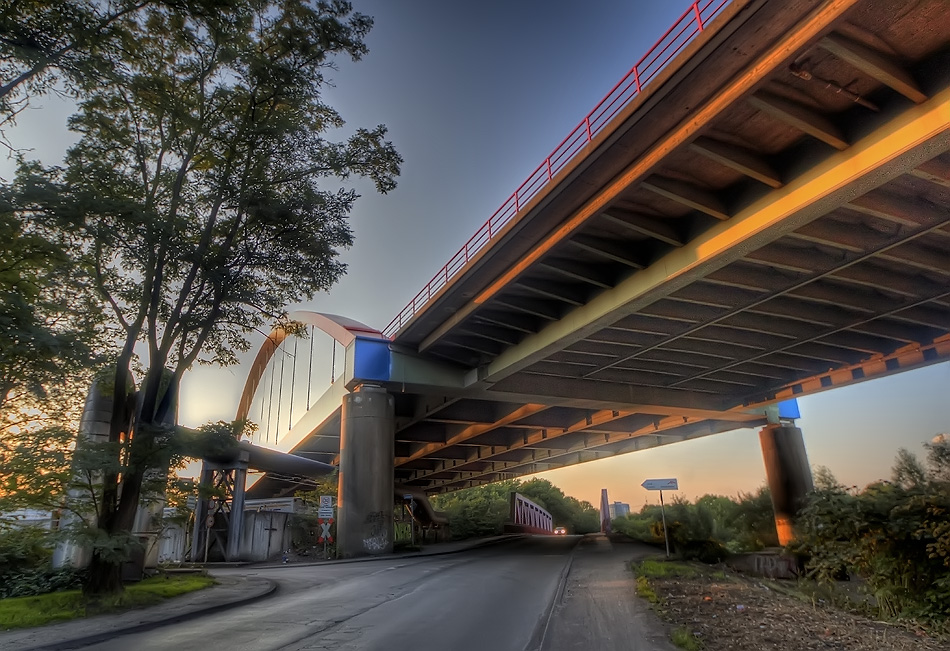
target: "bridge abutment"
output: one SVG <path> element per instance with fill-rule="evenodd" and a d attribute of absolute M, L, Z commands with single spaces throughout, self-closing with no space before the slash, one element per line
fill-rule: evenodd
<path fill-rule="evenodd" d="M 774 512 L 779 543 L 784 546 L 794 539 L 794 519 L 802 505 L 806 494 L 813 489 L 813 481 L 801 429 L 788 424 L 770 424 L 763 428 L 759 435 Z"/>
<path fill-rule="evenodd" d="M 338 556 L 345 558 L 350 557 L 391 553 L 393 549 L 394 421 L 394 399 L 384 388 L 365 384 L 357 387 L 355 391 L 344 396 L 342 404 L 341 440 L 339 472 L 337 539 Z"/>

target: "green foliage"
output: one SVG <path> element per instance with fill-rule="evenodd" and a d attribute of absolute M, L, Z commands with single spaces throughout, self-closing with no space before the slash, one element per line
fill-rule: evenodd
<path fill-rule="evenodd" d="M 501 534 L 510 511 L 510 493 L 516 490 L 520 483 L 515 479 L 462 490 L 434 497 L 431 501 L 436 509 L 444 511 L 448 517 L 453 538 L 460 539 Z"/>
<path fill-rule="evenodd" d="M 639 596 L 647 600 L 652 604 L 656 604 L 660 602 L 660 598 L 656 593 L 646 576 L 636 576 L 636 591 Z"/>
<path fill-rule="evenodd" d="M 0 0 L 0 28 L 10 39 L 0 39 L 0 114 L 9 115 L 18 93 L 43 92 L 57 74 L 77 93 L 79 111 L 69 121 L 80 140 L 59 167 L 22 162 L 15 182 L 2 190 L 3 226 L 19 227 L 38 246 L 48 240 L 81 285 L 109 315 L 108 331 L 118 350 L 113 383 L 126 386 L 140 349 L 149 352 L 137 403 L 116 399 L 108 443 L 88 452 L 100 462 L 89 483 L 98 485 L 98 523 L 88 589 L 96 594 L 120 590 L 118 568 L 140 498 L 150 492 L 147 482 L 163 485 L 163 469 L 174 453 L 174 405 L 181 376 L 195 363 L 231 364 L 249 347 L 248 334 L 279 321 L 287 305 L 302 302 L 331 287 L 345 271 L 339 252 L 353 242 L 347 219 L 358 194 L 339 185 L 355 175 L 370 180 L 381 193 L 393 189 L 401 161 L 382 127 L 352 129 L 338 142 L 345 120 L 322 98 L 337 57 L 362 58 L 372 21 L 343 0 L 265 0 L 104 2 L 61 0 L 53 13 L 48 3 Z M 31 263 L 38 287 L 50 283 L 39 253 Z M 39 304 L 39 295 L 27 297 L 23 318 Z M 202 443 L 216 446 L 211 434 Z"/>
<path fill-rule="evenodd" d="M 731 552 L 753 551 L 778 544 L 769 490 L 764 487 L 755 493 L 740 494 L 738 501 L 727 497 L 712 495 L 704 495 L 694 503 L 681 499 L 676 499 L 666 507 L 666 520 L 671 546 L 681 557 L 711 563 L 721 561 Z M 640 513 L 613 519 L 611 523 L 613 531 L 650 544 L 663 544 L 664 538 L 661 509 L 658 505 L 645 505 Z"/>
<path fill-rule="evenodd" d="M 725 529 L 734 533 L 732 538 L 723 541 L 728 544 L 731 551 L 737 552 L 756 551 L 769 547 L 775 547 L 779 546 L 770 491 L 767 487 L 763 486 L 753 493 L 740 493 L 736 509 L 733 515 L 733 520 L 725 522 Z"/>
<path fill-rule="evenodd" d="M 671 633 L 671 640 L 677 647 L 689 651 L 698 651 L 703 648 L 702 644 L 698 638 L 690 631 L 684 627 L 675 628 Z"/>
<path fill-rule="evenodd" d="M 6 529 L 0 529 L 0 585 L 6 581 L 9 576 L 24 570 L 40 569 L 46 565 L 53 554 L 49 543 L 48 532 L 39 528 L 26 526 Z"/>
<path fill-rule="evenodd" d="M 0 528 L 0 599 L 43 594 L 54 591 L 78 587 L 83 576 L 83 572 L 70 568 L 52 569 L 49 564 L 52 553 L 51 546 L 54 540 L 48 531 L 35 527 L 25 526 L 4 529 Z"/>
<path fill-rule="evenodd" d="M 338 491 L 339 472 L 334 472 L 319 479 L 313 480 L 312 487 L 304 491 L 297 491 L 293 496 L 303 502 L 304 511 L 293 514 L 289 521 L 293 548 L 298 554 L 305 555 L 312 553 L 316 549 L 317 554 L 322 554 L 325 547 L 328 559 L 336 556 L 336 546 L 334 542 L 326 544 L 318 542 L 321 531 L 318 514 L 320 496 L 325 495 L 333 496 L 335 504 Z M 330 528 L 330 535 L 336 540 L 337 532 L 336 518 Z"/>
<path fill-rule="evenodd" d="M 0 585 L 0 599 L 41 595 L 64 590 L 74 590 L 80 588 L 85 578 L 85 570 L 77 569 L 69 566 L 54 569 L 49 567 L 33 569 L 25 569 L 3 577 L 3 581 Z"/>
<path fill-rule="evenodd" d="M 434 497 L 432 501 L 434 508 L 444 511 L 448 516 L 453 537 L 457 539 L 501 534 L 510 514 L 510 494 L 517 491 L 551 513 L 555 526 L 565 526 L 569 533 L 583 534 L 599 530 L 599 515 L 590 504 L 565 495 L 562 491 L 547 480 L 533 479 L 528 481 L 510 480 L 462 490 Z"/>
<path fill-rule="evenodd" d="M 88 616 L 137 608 L 158 603 L 169 598 L 211 586 L 216 582 L 209 576 L 198 574 L 182 575 L 162 575 L 150 578 L 128 587 L 124 594 L 104 599 L 88 600 L 77 590 L 68 590 L 35 596 L 0 599 L 0 630 L 40 626 L 45 624 Z"/>
<path fill-rule="evenodd" d="M 682 562 L 650 559 L 646 559 L 632 565 L 632 569 L 638 576 L 642 576 L 648 578 L 690 578 L 698 575 L 698 570 L 694 567 L 688 564 Z"/>
<path fill-rule="evenodd" d="M 947 443 L 938 441 L 931 446 L 929 473 L 909 452 L 902 450 L 895 461 L 894 482 L 880 482 L 870 485 L 860 492 L 847 490 L 839 485 L 826 485 L 811 494 L 798 519 L 799 540 L 795 550 L 808 558 L 807 566 L 810 576 L 824 582 L 830 582 L 850 573 L 863 577 L 882 617 L 906 617 L 945 621 L 950 614 L 950 483 L 942 480 L 939 461 Z"/>

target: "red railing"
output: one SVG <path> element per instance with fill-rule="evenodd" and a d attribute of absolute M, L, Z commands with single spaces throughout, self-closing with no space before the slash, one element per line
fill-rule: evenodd
<path fill-rule="evenodd" d="M 515 191 L 395 318 L 383 331 L 390 339 L 406 323 L 484 247 L 503 229 L 505 225 L 583 149 L 656 75 L 704 29 L 705 24 L 714 18 L 732 0 L 696 0 L 653 46 Z"/>

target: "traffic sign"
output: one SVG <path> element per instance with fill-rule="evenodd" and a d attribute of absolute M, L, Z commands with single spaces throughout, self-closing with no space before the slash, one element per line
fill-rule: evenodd
<path fill-rule="evenodd" d="M 321 509 L 326 508 L 332 508 L 333 496 L 331 495 L 320 495 L 320 501 L 319 506 Z"/>
<path fill-rule="evenodd" d="M 318 510 L 318 518 L 333 518 L 334 514 L 333 507 L 325 507 L 321 506 Z"/>
<path fill-rule="evenodd" d="M 318 542 L 325 542 L 332 543 L 333 539 L 330 532 L 330 528 L 333 522 L 332 518 L 327 519 L 318 519 L 318 522 L 321 528 L 321 532 L 318 538 Z"/>
<path fill-rule="evenodd" d="M 647 479 L 640 485 L 647 490 L 678 490 L 678 482 L 676 478 L 668 478 L 664 479 Z"/>

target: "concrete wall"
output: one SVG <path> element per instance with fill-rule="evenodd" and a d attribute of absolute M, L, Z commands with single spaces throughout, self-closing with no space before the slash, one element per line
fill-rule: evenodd
<path fill-rule="evenodd" d="M 292 533 L 290 523 L 291 513 L 268 511 L 245 511 L 243 527 L 238 558 L 243 561 L 262 561 L 281 557 L 282 553 L 292 548 Z"/>
<path fill-rule="evenodd" d="M 176 524 L 171 524 L 165 526 L 157 542 L 157 561 L 159 564 L 172 563 L 180 563 L 185 561 L 185 556 L 187 536 L 187 530 Z"/>

